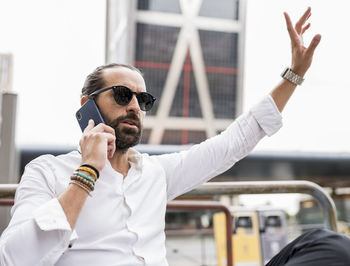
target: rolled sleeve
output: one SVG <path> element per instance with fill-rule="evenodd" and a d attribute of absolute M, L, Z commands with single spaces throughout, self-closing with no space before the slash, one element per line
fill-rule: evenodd
<path fill-rule="evenodd" d="M 55 177 L 45 156 L 37 159 L 29 164 L 26 168 L 16 192 L 15 200 L 15 204 L 12 209 L 12 218 L 9 225 L 3 233 L 0 240 L 0 265 L 5 265 L 10 266 L 41 265 L 45 266 L 54 265 L 55 263 L 68 247 L 77 237 L 76 231 L 72 231 L 63 209 L 54 192 Z"/>
<path fill-rule="evenodd" d="M 282 117 L 274 101 L 270 95 L 265 96 L 262 101 L 255 105 L 251 108 L 251 112 L 253 116 L 256 120 L 267 136 L 271 136 L 277 132 L 282 126 Z"/>
<path fill-rule="evenodd" d="M 62 230 L 71 231 L 71 229 L 61 205 L 56 198 L 54 198 L 48 202 L 37 209 L 34 213 L 34 219 L 40 229 L 44 231 L 57 230 Z"/>

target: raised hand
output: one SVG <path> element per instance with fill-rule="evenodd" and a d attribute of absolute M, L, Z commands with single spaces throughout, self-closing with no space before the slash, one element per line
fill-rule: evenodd
<path fill-rule="evenodd" d="M 311 65 L 314 52 L 319 43 L 321 39 L 321 35 L 319 34 L 315 35 L 310 43 L 309 47 L 304 46 L 303 39 L 303 33 L 310 27 L 310 23 L 305 25 L 306 21 L 308 20 L 311 15 L 311 10 L 310 6 L 294 26 L 296 27 L 293 27 L 291 20 L 288 14 L 284 12 L 285 19 L 286 21 L 287 27 L 291 41 L 292 53 L 292 62 L 291 69 L 296 73 L 301 76 L 303 76 Z"/>

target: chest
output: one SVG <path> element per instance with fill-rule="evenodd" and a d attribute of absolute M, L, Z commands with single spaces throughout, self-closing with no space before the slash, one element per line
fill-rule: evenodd
<path fill-rule="evenodd" d="M 80 239 L 85 238 L 102 239 L 109 235 L 113 232 L 120 236 L 133 232 L 142 231 L 149 226 L 159 225 L 159 230 L 163 230 L 167 196 L 166 189 L 166 179 L 161 167 L 153 164 L 144 164 L 143 169 L 136 169 L 132 166 L 125 178 L 111 168 L 107 168 L 102 171 L 99 179 L 96 183 L 95 189 L 87 199 L 80 214 L 77 222 L 76 229 Z M 61 185 L 61 187 L 68 186 L 69 178 Z"/>

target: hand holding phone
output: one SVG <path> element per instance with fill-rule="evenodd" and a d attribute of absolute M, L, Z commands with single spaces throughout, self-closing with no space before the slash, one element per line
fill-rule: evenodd
<path fill-rule="evenodd" d="M 76 113 L 76 117 L 82 131 L 86 128 L 90 119 L 94 120 L 95 126 L 96 126 L 101 123 L 105 123 L 99 110 L 97 105 L 93 99 L 88 99 L 85 103 Z"/>
<path fill-rule="evenodd" d="M 86 164 L 93 165 L 97 170 L 101 171 L 104 167 L 108 159 L 112 158 L 115 152 L 115 133 L 114 129 L 102 123 L 96 126 L 95 126 L 93 121 L 94 120 L 90 119 L 87 126 L 84 130 L 81 138 L 79 143 L 81 151 L 81 160 L 82 164 Z"/>
<path fill-rule="evenodd" d="M 90 164 L 97 168 L 99 171 L 102 170 L 105 165 L 107 158 L 111 158 L 114 154 L 115 150 L 115 134 L 114 130 L 110 127 L 106 125 L 103 119 L 98 107 L 93 99 L 89 99 L 76 113 L 76 117 L 79 124 L 83 133 L 80 143 L 82 158 L 82 163 Z M 94 124 L 92 121 L 89 123 L 90 119 L 94 121 Z M 104 124 L 99 126 L 98 124 Z"/>

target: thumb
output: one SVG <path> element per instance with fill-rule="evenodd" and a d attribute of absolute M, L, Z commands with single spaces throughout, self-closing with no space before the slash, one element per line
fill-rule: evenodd
<path fill-rule="evenodd" d="M 316 48 L 320 42 L 321 38 L 321 36 L 322 35 L 318 34 L 314 36 L 309 46 L 306 51 L 306 55 L 310 57 L 312 57 Z"/>
<path fill-rule="evenodd" d="M 93 128 L 95 123 L 94 122 L 92 119 L 90 119 L 87 126 L 84 130 L 84 134 L 85 133 L 89 131 Z"/>

